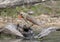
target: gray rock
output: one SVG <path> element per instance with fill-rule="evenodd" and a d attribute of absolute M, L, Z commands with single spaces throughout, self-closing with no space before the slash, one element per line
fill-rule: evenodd
<path fill-rule="evenodd" d="M 17 26 L 12 23 L 8 23 L 3 27 L 5 28 L 4 33 L 16 35 L 22 37 L 24 36 L 17 30 Z"/>

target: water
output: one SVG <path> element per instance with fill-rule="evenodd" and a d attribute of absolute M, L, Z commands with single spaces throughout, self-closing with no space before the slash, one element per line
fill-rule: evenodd
<path fill-rule="evenodd" d="M 58 32 L 54 32 L 49 35 L 46 37 L 45 37 L 41 40 L 36 39 L 32 40 L 26 40 L 20 39 L 16 39 L 4 40 L 0 40 L 0 42 L 60 42 L 60 31 Z"/>
<path fill-rule="evenodd" d="M 41 41 L 33 40 L 24 40 L 20 39 L 17 39 L 13 40 L 1 40 L 0 42 L 39 42 Z"/>

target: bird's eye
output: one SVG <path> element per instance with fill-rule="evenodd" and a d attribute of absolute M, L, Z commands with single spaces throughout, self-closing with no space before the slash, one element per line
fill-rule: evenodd
<path fill-rule="evenodd" d="M 22 15 L 21 13 L 20 15 Z"/>

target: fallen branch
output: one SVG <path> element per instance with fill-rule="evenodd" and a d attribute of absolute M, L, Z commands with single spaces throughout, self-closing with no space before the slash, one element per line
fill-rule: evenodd
<path fill-rule="evenodd" d="M 0 1 L 0 8 L 12 7 L 19 5 L 24 5 L 22 4 L 28 3 L 26 4 L 31 3 L 40 2 L 40 0 L 5 0 L 3 1 L 4 0 Z"/>

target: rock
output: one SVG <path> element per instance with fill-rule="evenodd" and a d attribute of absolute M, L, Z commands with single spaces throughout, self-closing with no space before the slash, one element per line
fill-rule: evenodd
<path fill-rule="evenodd" d="M 11 23 L 7 23 L 4 27 L 4 31 L 2 32 L 9 34 L 17 35 L 18 36 L 23 37 L 23 35 L 17 30 L 17 26 L 15 24 Z"/>

